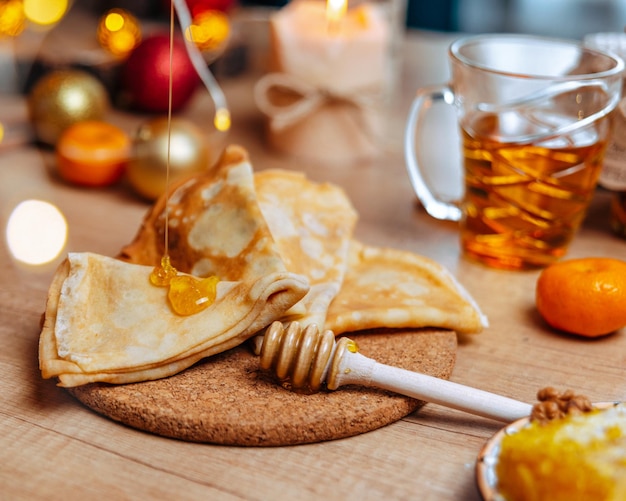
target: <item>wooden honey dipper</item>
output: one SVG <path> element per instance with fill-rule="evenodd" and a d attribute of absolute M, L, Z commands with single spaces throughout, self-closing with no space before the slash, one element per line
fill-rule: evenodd
<path fill-rule="evenodd" d="M 435 377 L 379 363 L 359 353 L 357 345 L 353 340 L 343 337 L 336 341 L 334 333 L 329 330 L 322 332 L 313 324 L 303 329 L 294 321 L 285 329 L 281 322 L 274 322 L 266 331 L 260 351 L 260 368 L 271 372 L 288 387 L 297 391 L 318 392 L 325 381 L 327 389 L 335 390 L 344 385 L 353 384 L 389 390 L 410 397 L 505 422 L 510 422 L 530 415 L 532 408 L 530 404 Z"/>

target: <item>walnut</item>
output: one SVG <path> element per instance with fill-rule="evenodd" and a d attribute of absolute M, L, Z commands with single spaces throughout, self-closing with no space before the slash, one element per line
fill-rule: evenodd
<path fill-rule="evenodd" d="M 560 419 L 567 415 L 582 414 L 591 411 L 593 407 L 589 399 L 585 396 L 581 395 L 577 395 L 571 390 L 567 390 L 561 393 L 551 387 L 546 387 L 538 391 L 537 398 L 539 402 L 533 406 L 530 418 L 532 421 L 536 421 L 542 424 L 556 419 Z"/>

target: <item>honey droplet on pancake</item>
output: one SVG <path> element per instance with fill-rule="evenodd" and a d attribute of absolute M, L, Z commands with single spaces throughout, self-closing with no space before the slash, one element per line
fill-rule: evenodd
<path fill-rule="evenodd" d="M 208 277 L 203 279 L 198 278 L 188 275 L 179 275 L 177 269 L 171 265 L 169 255 L 162 256 L 160 265 L 155 267 L 150 275 L 150 282 L 154 285 L 160 287 L 168 287 L 168 298 L 171 306 L 175 313 L 185 316 L 197 313 L 205 309 L 215 301 L 217 291 L 216 289 L 219 278 L 215 276 Z"/>
<path fill-rule="evenodd" d="M 186 275 L 180 275 L 171 279 L 169 286 L 168 298 L 174 311 L 180 315 L 191 315 L 199 312 L 205 309 L 214 302 L 216 295 L 216 287 L 219 280 L 217 277 L 213 276 L 203 279 L 198 279 L 194 277 Z"/>
<path fill-rule="evenodd" d="M 176 269 L 171 264 L 169 256 L 166 255 L 162 257 L 161 262 L 159 266 L 155 266 L 150 276 L 150 281 L 154 286 L 164 287 L 169 285 L 172 278 L 176 277 L 178 273 Z"/>

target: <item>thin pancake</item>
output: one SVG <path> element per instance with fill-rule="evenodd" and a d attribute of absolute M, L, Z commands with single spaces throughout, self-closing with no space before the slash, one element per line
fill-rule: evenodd
<path fill-rule="evenodd" d="M 354 241 L 351 247 L 348 269 L 341 290 L 330 306 L 325 327 L 338 334 L 360 330 L 385 327 L 392 328 L 403 328 L 436 327 L 449 329 L 462 333 L 480 332 L 487 324 L 487 320 L 471 297 L 446 269 L 434 261 L 410 252 L 386 248 L 371 247 Z"/>
<path fill-rule="evenodd" d="M 133 242 L 122 249 L 119 257 L 129 262 L 153 266 L 158 265 L 165 252 L 165 210 L 168 210 L 169 247 L 168 252 L 173 266 L 180 271 L 202 277 L 217 275 L 223 280 L 246 280 L 250 277 L 257 277 L 262 273 L 287 270 L 258 204 L 252 168 L 246 151 L 239 146 L 229 146 L 215 167 L 185 180 L 172 187 L 170 198 L 165 195 L 160 197 L 146 216 Z"/>
<path fill-rule="evenodd" d="M 293 310 L 288 313 L 284 321 L 296 320 L 303 326 L 313 323 L 320 326 L 324 325 L 328 306 L 339 291 L 346 271 L 349 244 L 358 215 L 342 189 L 329 183 L 315 183 L 307 179 L 303 173 L 268 170 L 255 174 L 255 186 L 260 207 L 282 258 L 288 270 L 307 277 L 312 288 Z"/>
<path fill-rule="evenodd" d="M 308 284 L 305 278 L 286 272 L 266 274 L 251 282 L 219 282 L 215 302 L 202 312 L 189 316 L 178 316 L 171 311 L 167 302 L 166 289 L 153 286 L 148 279 L 151 268 L 89 253 L 73 253 L 60 267 L 50 288 L 40 343 L 40 367 L 44 378 L 59 376 L 61 386 L 73 386 L 97 381 L 123 383 L 159 378 L 177 373 L 203 358 L 238 345 L 274 320 L 279 318 L 308 291 Z"/>

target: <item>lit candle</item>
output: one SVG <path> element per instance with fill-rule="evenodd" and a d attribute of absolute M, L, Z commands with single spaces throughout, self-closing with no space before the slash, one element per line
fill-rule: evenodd
<path fill-rule="evenodd" d="M 308 0 L 295 0 L 272 16 L 271 21 L 274 54 L 278 71 L 290 74 L 318 87 L 341 93 L 357 89 L 383 88 L 389 74 L 388 61 L 390 37 L 389 26 L 380 10 L 373 3 L 364 3 L 353 9 L 347 9 L 347 0 L 328 0 L 326 6 L 322 1 Z"/>
<path fill-rule="evenodd" d="M 355 8 L 347 9 L 347 0 L 296 0 L 271 16 L 272 72 L 264 76 L 255 87 L 255 99 L 260 109 L 268 118 L 268 141 L 275 149 L 306 159 L 339 163 L 354 162 L 379 155 L 384 128 L 384 112 L 385 98 L 391 82 L 391 25 L 380 4 L 364 3 Z"/>
<path fill-rule="evenodd" d="M 327 0 L 326 7 L 326 17 L 331 31 L 336 31 L 341 20 L 345 15 L 347 11 L 347 0 Z"/>

